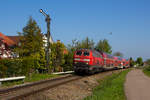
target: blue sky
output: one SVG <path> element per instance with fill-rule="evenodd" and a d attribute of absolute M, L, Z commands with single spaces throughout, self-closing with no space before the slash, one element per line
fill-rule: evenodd
<path fill-rule="evenodd" d="M 150 39 L 150 1 L 148 0 L 0 0 L 0 32 L 7 35 L 17 35 L 17 32 L 22 32 L 22 29 L 26 24 L 31 15 L 37 22 L 41 29 L 43 33 L 46 33 L 46 25 L 44 16 L 40 12 L 39 14 L 39 9 L 43 9 L 46 13 L 50 14 L 52 20 L 51 23 L 51 32 L 52 36 L 55 41 L 59 39 L 60 40 L 67 45 L 70 44 L 73 39 L 81 40 L 88 36 L 91 40 L 92 38 L 96 44 L 100 39 L 107 38 L 109 42 L 112 47 L 113 52 L 119 51 L 123 53 L 126 58 L 131 57 L 135 58 L 140 56 L 144 58 L 144 60 L 150 58 L 150 45 L 149 47 Z M 108 34 L 112 31 L 112 35 Z"/>

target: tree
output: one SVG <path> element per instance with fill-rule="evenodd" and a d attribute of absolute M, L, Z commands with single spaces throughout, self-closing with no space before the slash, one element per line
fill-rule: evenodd
<path fill-rule="evenodd" d="M 51 63 L 50 63 L 53 70 L 54 71 L 59 71 L 59 68 L 65 63 L 64 56 L 65 45 L 59 41 L 55 42 L 57 43 L 55 43 L 51 44 L 50 48 L 51 46 L 51 50 L 50 57 L 51 57 L 50 60 Z"/>
<path fill-rule="evenodd" d="M 76 39 L 72 40 L 72 44 L 70 44 L 68 45 L 68 49 L 72 50 L 70 51 L 75 51 L 77 49 L 93 49 L 94 48 L 94 44 L 93 40 L 90 40 L 87 36 L 86 38 L 81 41 L 80 41 Z"/>
<path fill-rule="evenodd" d="M 99 41 L 96 46 L 95 49 L 99 51 L 105 52 L 109 54 L 113 53 L 112 52 L 110 44 L 109 45 L 108 40 L 104 39 L 105 40 L 99 40 Z"/>
<path fill-rule="evenodd" d="M 20 32 L 18 33 L 20 37 L 20 43 L 16 49 L 15 47 L 15 51 L 19 54 L 19 57 L 24 58 L 24 57 L 28 57 L 34 59 L 35 59 L 35 65 L 37 65 L 33 67 L 36 67 L 33 69 L 37 70 L 35 69 L 45 69 L 45 54 L 43 44 L 43 38 L 41 32 L 41 30 L 37 24 L 35 20 L 32 19 L 32 17 L 30 17 L 28 23 L 27 21 L 27 25 L 23 28 L 22 32 Z"/>
<path fill-rule="evenodd" d="M 31 16 L 27 24 L 23 29 L 23 32 L 19 32 L 18 34 L 19 34 L 21 38 L 20 43 L 20 45 L 18 49 L 19 56 L 21 57 L 34 55 L 40 51 L 43 47 L 43 40 L 42 36 L 41 31 L 35 20 L 31 19 L 33 18 Z"/>
<path fill-rule="evenodd" d="M 120 52 L 116 52 L 113 54 L 114 56 L 123 57 L 123 54 Z"/>
<path fill-rule="evenodd" d="M 89 49 L 93 49 L 94 48 L 94 44 L 93 40 L 90 40 L 87 36 L 86 39 L 82 40 L 82 42 L 80 44 L 80 48 Z"/>
<path fill-rule="evenodd" d="M 73 70 L 73 52 L 69 51 L 67 52 L 69 53 L 64 55 L 65 62 L 63 66 L 64 70 L 64 71 L 68 71 Z"/>
<path fill-rule="evenodd" d="M 71 44 L 68 44 L 67 48 L 68 52 L 68 54 L 64 55 L 65 62 L 63 66 L 65 71 L 70 70 L 74 69 L 73 68 L 73 56 L 76 49 L 80 49 L 81 47 L 81 45 L 79 41 L 76 40 L 78 39 L 74 39 L 74 41 L 73 39 Z"/>
<path fill-rule="evenodd" d="M 134 67 L 135 63 L 135 62 L 131 56 L 129 62 L 130 60 L 130 66 L 133 67 Z"/>
<path fill-rule="evenodd" d="M 138 57 L 136 61 L 136 63 L 140 66 L 144 65 L 143 64 L 143 60 L 142 57 Z"/>

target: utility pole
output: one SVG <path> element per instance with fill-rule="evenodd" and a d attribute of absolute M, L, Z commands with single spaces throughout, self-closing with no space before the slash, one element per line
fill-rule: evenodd
<path fill-rule="evenodd" d="M 41 8 L 40 11 L 45 17 L 45 20 L 47 24 L 47 36 L 46 34 L 47 38 L 47 44 L 45 56 L 46 58 L 46 66 L 48 70 L 48 73 L 50 73 L 50 66 L 49 68 L 50 62 L 49 64 L 50 60 L 50 52 L 49 54 L 50 50 L 49 51 L 50 47 L 50 40 L 49 42 L 50 38 L 50 22 L 51 20 L 49 15 L 45 13 Z"/>

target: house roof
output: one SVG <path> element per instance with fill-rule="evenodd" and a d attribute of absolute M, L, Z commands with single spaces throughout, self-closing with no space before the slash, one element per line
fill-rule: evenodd
<path fill-rule="evenodd" d="M 9 38 L 16 44 L 14 45 L 18 45 L 18 44 L 20 40 L 21 36 L 6 36 Z"/>
<path fill-rule="evenodd" d="M 3 34 L 0 32 L 0 36 L 1 40 L 2 41 L 8 45 L 9 46 L 11 46 L 15 45 L 15 42 L 8 37 Z"/>

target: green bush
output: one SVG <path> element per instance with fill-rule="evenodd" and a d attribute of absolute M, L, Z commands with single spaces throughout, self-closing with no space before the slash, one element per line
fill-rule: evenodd
<path fill-rule="evenodd" d="M 5 65 L 5 64 L 4 60 L 0 60 L 0 78 L 3 77 L 7 76 L 6 75 L 7 69 L 8 69 Z"/>
<path fill-rule="evenodd" d="M 14 59 L 1 59 L 0 62 L 0 77 L 9 77 L 23 75 L 30 75 L 30 73 L 32 73 L 36 72 L 36 69 L 39 68 L 40 64 L 39 65 L 39 60 L 34 58 L 28 57 L 24 58 Z"/>

